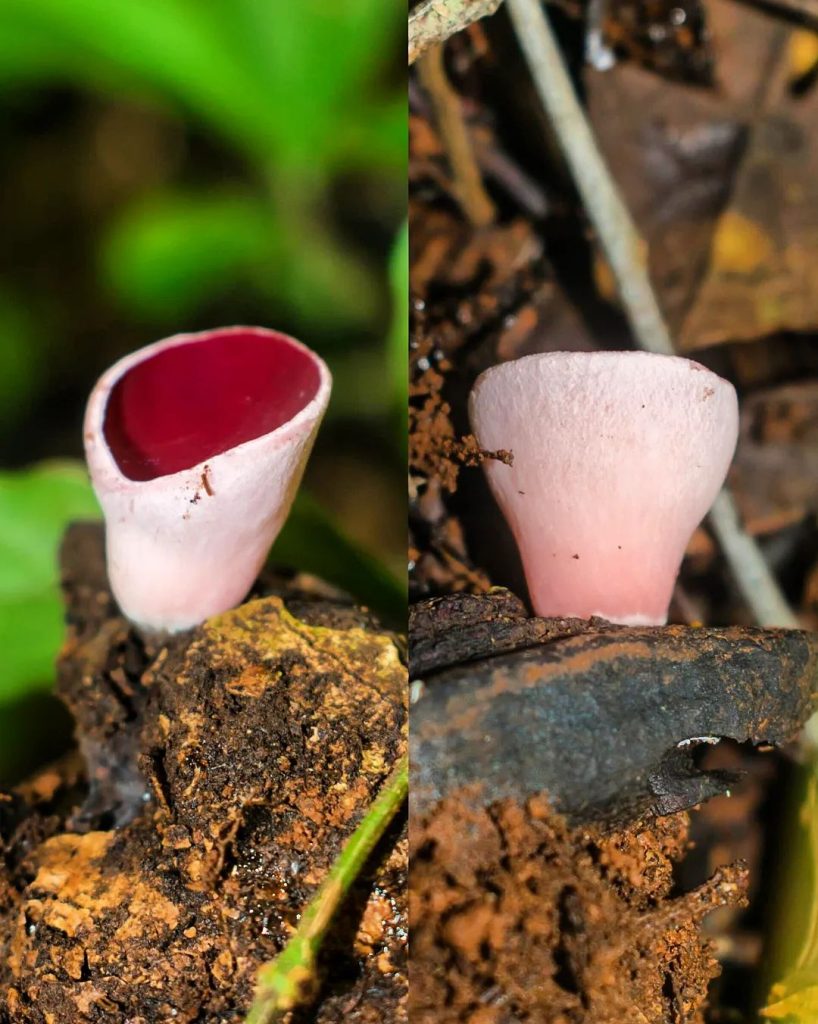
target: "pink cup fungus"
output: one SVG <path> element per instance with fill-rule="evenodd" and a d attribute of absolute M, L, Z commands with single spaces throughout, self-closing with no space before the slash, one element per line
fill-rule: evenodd
<path fill-rule="evenodd" d="M 103 374 L 91 393 L 85 414 L 84 439 L 91 479 L 105 517 L 108 573 L 113 593 L 125 616 L 144 628 L 169 632 L 187 628 L 238 604 L 248 592 L 288 514 L 329 398 L 332 378 L 321 358 L 289 336 L 256 327 L 233 327 L 171 337 L 124 357 Z"/>
<path fill-rule="evenodd" d="M 658 625 L 665 623 L 674 584 L 688 541 L 722 486 L 738 439 L 738 403 L 733 386 L 699 364 L 683 358 L 638 352 L 555 353 L 528 356 L 490 368 L 477 379 L 470 397 L 471 424 L 482 449 L 512 451 L 513 465 L 490 459 L 484 464 L 490 485 L 517 541 L 535 613 L 544 616 L 600 617 L 622 624 Z"/>

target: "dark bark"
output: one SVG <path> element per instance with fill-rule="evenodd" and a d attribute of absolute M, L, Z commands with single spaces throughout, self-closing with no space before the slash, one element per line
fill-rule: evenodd
<path fill-rule="evenodd" d="M 462 628 L 469 643 L 479 634 L 481 655 L 491 647 L 492 626 L 485 620 L 475 625 L 473 616 L 461 623 L 452 622 L 438 657 L 427 622 L 424 665 L 449 665 L 424 675 L 424 688 L 412 712 L 412 808 L 419 812 L 463 785 L 476 784 L 486 805 L 505 796 L 520 799 L 545 790 L 554 807 L 574 823 L 614 824 L 688 808 L 733 786 L 736 776 L 696 770 L 690 752 L 705 739 L 729 738 L 741 742 L 780 744 L 794 737 L 816 703 L 817 636 L 808 632 L 741 628 L 709 629 L 678 626 L 638 628 L 593 624 L 553 623 L 551 642 L 537 642 L 535 634 L 548 634 L 548 620 L 501 621 L 498 631 L 502 644 L 515 632 L 519 649 L 467 663 L 449 664 L 458 644 L 457 631 Z"/>

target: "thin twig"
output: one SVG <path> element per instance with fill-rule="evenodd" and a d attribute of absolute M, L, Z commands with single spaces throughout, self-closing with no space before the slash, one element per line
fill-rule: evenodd
<path fill-rule="evenodd" d="M 509 0 L 508 7 L 519 42 L 524 52 L 541 99 L 546 109 L 587 211 L 618 283 L 625 311 L 639 345 L 650 351 L 673 354 L 673 344 L 648 276 L 645 246 L 595 144 L 591 129 L 577 98 L 555 38 L 538 0 Z"/>
<path fill-rule="evenodd" d="M 408 63 L 412 65 L 420 55 L 431 46 L 444 41 L 470 24 L 484 17 L 494 14 L 503 0 L 424 0 L 409 14 L 408 35 L 409 39 L 408 56 Z"/>
<path fill-rule="evenodd" d="M 443 59 L 443 44 L 437 44 L 429 48 L 418 63 L 418 70 L 421 82 L 431 101 L 438 129 L 452 170 L 454 189 L 464 212 L 474 226 L 485 226 L 494 220 L 495 208 L 485 190 L 463 115 L 460 97 L 452 87 L 447 77 Z"/>
<path fill-rule="evenodd" d="M 663 354 L 675 354 L 672 340 L 649 278 L 646 245 L 639 234 L 596 145 L 588 120 L 579 102 L 554 35 L 539 0 L 508 0 L 510 16 L 539 94 L 588 214 L 615 276 L 625 312 L 638 345 L 645 350 Z M 712 508 L 711 524 L 738 586 L 760 626 L 797 627 L 798 622 L 756 543 L 742 528 L 731 493 L 724 488 Z"/>
<path fill-rule="evenodd" d="M 800 624 L 772 574 L 756 541 L 743 530 L 733 497 L 725 487 L 718 495 L 709 513 L 709 521 L 723 554 L 731 568 L 739 590 L 758 623 L 765 627 L 799 628 Z"/>
<path fill-rule="evenodd" d="M 322 941 L 334 915 L 376 845 L 404 802 L 408 789 L 408 756 L 405 754 L 334 863 L 324 881 L 303 914 L 296 932 L 276 959 L 260 969 L 254 1002 L 244 1024 L 270 1024 L 303 1002 L 308 995 L 315 978 L 315 964 Z"/>

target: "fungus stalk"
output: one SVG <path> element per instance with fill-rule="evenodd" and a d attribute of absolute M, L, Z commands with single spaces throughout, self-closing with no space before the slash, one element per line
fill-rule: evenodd
<path fill-rule="evenodd" d="M 541 616 L 601 617 L 631 626 L 665 624 L 675 581 L 689 539 L 723 485 L 738 437 L 738 406 L 734 387 L 702 366 L 684 358 L 637 352 L 535 354 L 491 368 L 477 379 L 470 398 L 470 417 L 479 445 L 488 450 L 511 449 L 513 465 L 490 461 L 484 464 L 490 486 L 512 530 L 520 551 L 534 611 Z"/>
<path fill-rule="evenodd" d="M 282 334 L 259 328 L 236 327 L 171 337 L 124 357 L 102 375 L 91 393 L 85 416 L 84 439 L 91 479 L 105 516 L 107 564 L 112 590 L 124 614 L 143 628 L 162 631 L 185 629 L 238 604 L 248 592 L 289 512 L 330 394 L 331 376 L 322 360 L 302 344 Z"/>

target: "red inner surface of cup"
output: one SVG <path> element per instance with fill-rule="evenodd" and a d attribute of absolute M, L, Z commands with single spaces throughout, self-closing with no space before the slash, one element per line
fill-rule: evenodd
<path fill-rule="evenodd" d="M 250 330 L 217 332 L 161 350 L 128 370 L 113 386 L 105 410 L 103 432 L 120 471 L 131 480 L 144 481 L 181 471 L 274 430 L 289 421 L 315 397 L 321 383 L 317 360 L 283 336 Z"/>

